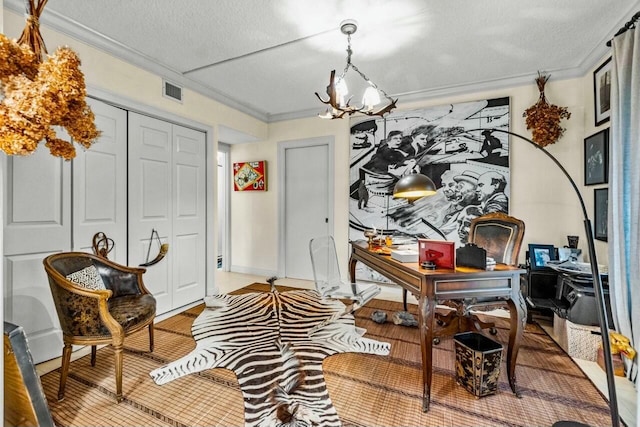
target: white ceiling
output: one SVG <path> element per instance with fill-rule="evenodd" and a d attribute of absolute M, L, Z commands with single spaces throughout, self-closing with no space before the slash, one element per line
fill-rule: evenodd
<path fill-rule="evenodd" d="M 338 30 L 343 19 L 356 19 L 360 28 L 352 37 L 353 63 L 392 97 L 399 98 L 398 108 L 403 102 L 531 83 L 540 70 L 557 79 L 585 76 L 607 52 L 606 41 L 640 9 L 640 0 L 285 0 L 84 0 L 49 0 L 41 18 L 42 23 L 161 75 L 172 83 L 193 89 L 267 122 L 315 115 L 325 111 L 313 92 L 323 95 L 332 69 L 342 72 L 346 62 L 347 37 Z M 24 13 L 24 0 L 4 0 L 5 8 Z"/>

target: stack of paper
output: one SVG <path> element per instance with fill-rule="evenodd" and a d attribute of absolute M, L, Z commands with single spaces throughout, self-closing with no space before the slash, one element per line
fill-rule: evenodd
<path fill-rule="evenodd" d="M 402 262 L 407 262 L 418 263 L 418 250 L 391 250 L 391 257 L 396 260 Z"/>

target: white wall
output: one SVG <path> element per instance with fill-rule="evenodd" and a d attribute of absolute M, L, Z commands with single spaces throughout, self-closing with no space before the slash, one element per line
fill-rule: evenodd
<path fill-rule="evenodd" d="M 277 145 L 279 141 L 330 135 L 335 137 L 335 234 L 340 256 L 346 267 L 348 224 L 348 146 L 349 120 L 323 120 L 315 117 L 267 124 L 189 90 L 184 90 L 184 102 L 180 104 L 161 96 L 162 77 L 140 69 L 66 36 L 43 27 L 42 34 L 50 53 L 58 46 L 68 45 L 78 53 L 89 92 L 106 92 L 211 126 L 214 130 L 223 125 L 258 138 L 259 142 L 232 146 L 230 162 L 268 160 L 268 192 L 231 192 L 231 270 L 264 274 L 275 274 L 278 265 Z M 575 196 L 559 170 L 540 152 L 522 141 L 512 138 L 511 165 L 511 214 L 524 220 L 526 224 L 525 243 L 542 243 L 564 246 L 568 234 L 580 235 L 580 248 L 586 249 L 581 212 Z M 555 82 L 552 75 L 545 94 L 551 103 L 570 108 L 572 119 L 562 122 L 568 130 L 558 143 L 547 147 L 563 164 L 581 189 L 590 217 L 593 211 L 593 187 L 583 187 L 583 138 L 595 132 L 593 113 L 593 82 L 591 73 L 582 78 Z M 533 77 L 531 84 L 506 90 L 483 92 L 410 104 L 399 103 L 400 109 L 413 109 L 450 103 L 509 96 L 511 101 L 511 131 L 530 137 L 521 113 L 539 98 Z M 24 26 L 24 17 L 5 9 L 3 23 L 6 36 L 18 38 Z M 596 241 L 599 263 L 607 264 L 606 242 Z M 217 151 L 217 135 L 213 135 L 213 150 Z"/>
<path fill-rule="evenodd" d="M 232 271 L 253 272 L 257 274 L 271 274 L 277 271 L 278 238 L 277 185 L 277 143 L 282 141 L 328 135 L 335 136 L 335 236 L 343 271 L 347 271 L 346 266 L 348 254 L 348 219 L 349 121 L 309 118 L 269 124 L 269 137 L 262 142 L 232 146 L 231 161 L 267 160 L 269 165 L 269 191 L 262 193 L 234 193 L 231 199 L 233 247 L 232 252 Z M 566 235 L 580 235 L 579 247 L 587 252 L 582 213 L 578 200 L 568 181 L 557 167 L 541 152 L 524 141 L 511 137 L 511 185 L 510 214 L 524 220 L 526 225 L 524 248 L 528 243 L 551 244 L 561 247 L 567 244 Z M 581 78 L 554 82 L 553 75 L 547 85 L 545 93 L 550 103 L 568 107 L 572 117 L 562 122 L 567 131 L 557 143 L 546 147 L 563 165 L 581 190 L 589 215 L 593 213 L 593 187 L 583 187 L 583 138 L 594 133 L 592 75 Z M 522 113 L 538 100 L 539 93 L 533 78 L 530 85 L 505 90 L 477 93 L 410 104 L 399 104 L 402 110 L 422 108 L 429 106 L 509 96 L 511 105 L 511 131 L 530 138 Z M 595 241 L 599 264 L 607 264 L 606 242 Z M 520 256 L 523 263 L 525 251 Z"/>

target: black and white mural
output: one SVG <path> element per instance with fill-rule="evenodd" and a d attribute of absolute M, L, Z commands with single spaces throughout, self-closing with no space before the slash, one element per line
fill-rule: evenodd
<path fill-rule="evenodd" d="M 433 107 L 425 109 L 392 113 L 384 118 L 373 119 L 367 118 L 352 119 L 350 133 L 350 240 L 364 239 L 363 230 L 375 228 L 380 233 L 443 240 L 437 229 L 458 246 L 466 242 L 471 219 L 489 212 L 508 212 L 510 183 L 508 134 L 500 132 L 490 133 L 491 129 L 509 130 L 509 98 L 500 98 Z M 438 189 L 436 195 L 419 199 L 412 204 L 393 197 L 393 188 L 398 179 L 404 175 L 416 172 L 425 174 L 433 180 Z"/>

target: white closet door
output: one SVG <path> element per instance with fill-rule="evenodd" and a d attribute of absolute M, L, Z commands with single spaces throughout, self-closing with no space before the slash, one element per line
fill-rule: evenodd
<path fill-rule="evenodd" d="M 23 327 L 28 336 L 30 348 L 35 364 L 61 356 L 63 343 L 57 315 L 42 262 L 45 257 L 56 252 L 69 251 L 71 247 L 71 197 L 70 173 L 71 163 L 50 155 L 43 142 L 35 153 L 26 157 L 15 156 L 5 157 L 4 198 L 4 275 L 3 279 L 4 301 L 4 320 Z"/>
<path fill-rule="evenodd" d="M 87 101 L 95 115 L 96 127 L 102 131 L 100 138 L 87 150 L 78 149 L 76 157 L 73 161 L 73 196 L 74 200 L 73 217 L 73 249 L 79 251 L 92 252 L 92 238 L 98 232 L 102 232 L 114 241 L 116 247 L 108 254 L 109 259 L 122 264 L 127 264 L 127 238 L 126 234 L 127 220 L 127 112 L 119 108 L 88 98 Z"/>
<path fill-rule="evenodd" d="M 158 306 L 157 313 L 161 314 L 203 298 L 206 291 L 206 207 L 206 158 L 205 133 L 134 113 L 129 113 L 129 264 L 137 265 L 155 257 L 159 249 L 158 244 L 153 240 L 149 251 L 149 240 L 153 229 L 157 230 L 163 243 L 169 243 L 169 252 L 163 260 L 147 269 L 144 279 L 147 286 L 157 299 Z"/>
<path fill-rule="evenodd" d="M 206 172 L 205 133 L 179 126 L 173 125 L 173 147 L 174 151 L 173 162 L 174 171 L 173 188 L 173 227 L 174 235 L 172 257 L 174 263 L 173 276 L 174 307 L 180 307 L 204 296 L 206 287 L 205 278 L 206 265 L 205 230 Z"/>
<path fill-rule="evenodd" d="M 157 242 L 150 240 L 153 229 L 157 230 L 162 242 L 169 244 L 169 253 L 162 261 L 148 268 L 144 276 L 144 283 L 157 300 L 157 314 L 169 311 L 173 308 L 172 283 L 173 272 L 171 260 L 174 248 L 172 222 L 172 124 L 160 120 L 129 111 L 129 137 L 128 150 L 129 154 L 128 169 L 129 173 L 128 192 L 129 217 L 128 222 L 129 235 L 128 246 L 129 265 L 135 266 L 154 258 L 159 250 Z"/>

